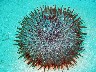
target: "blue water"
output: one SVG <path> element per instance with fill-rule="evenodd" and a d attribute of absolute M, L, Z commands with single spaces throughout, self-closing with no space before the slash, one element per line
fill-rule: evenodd
<path fill-rule="evenodd" d="M 17 46 L 12 45 L 16 42 L 12 41 L 15 39 L 16 30 L 17 30 L 16 28 L 20 26 L 18 22 L 22 20 L 25 15 L 27 15 L 33 10 L 37 7 L 39 7 L 43 5 L 49 5 L 51 6 L 55 4 L 56 5 L 59 7 L 61 7 L 63 5 L 65 7 L 71 7 L 71 9 L 75 9 L 75 12 L 79 14 L 79 15 L 84 21 L 85 22 L 84 25 L 86 25 L 87 29 L 85 30 L 84 28 L 84 32 L 87 32 L 87 34 L 86 38 L 84 42 L 84 45 L 85 51 L 82 53 L 83 57 L 80 57 L 77 62 L 77 65 L 72 68 L 69 69 L 71 70 L 64 70 L 64 72 L 96 72 L 96 1 L 94 0 L 0 0 L 0 72 L 43 72 L 43 70 L 38 70 L 31 68 L 30 69 L 24 61 L 23 59 L 18 59 L 19 55 L 18 56 L 17 51 L 18 51 Z M 61 70 L 57 71 L 50 71 L 49 69 L 49 72 L 61 72 Z"/>

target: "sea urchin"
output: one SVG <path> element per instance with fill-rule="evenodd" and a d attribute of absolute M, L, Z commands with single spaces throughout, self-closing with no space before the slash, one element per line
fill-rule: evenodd
<path fill-rule="evenodd" d="M 82 47 L 82 43 L 84 40 L 84 35 L 86 35 L 86 33 L 83 33 L 81 30 L 81 28 L 87 28 L 84 26 L 82 26 L 83 23 L 80 17 L 78 17 L 78 14 L 74 13 L 74 10 L 72 10 L 71 12 L 70 7 L 66 8 L 60 7 L 62 8 L 57 8 L 56 6 L 52 7 L 46 6 L 42 6 L 44 7 L 40 7 L 40 9 L 37 9 L 30 13 L 29 16 L 24 17 L 24 18 L 20 24 L 21 24 L 21 28 L 18 28 L 18 34 L 16 34 L 16 38 L 18 39 L 14 40 L 18 43 L 17 44 L 15 44 L 19 46 L 18 53 L 22 55 L 19 57 L 24 57 L 27 64 L 35 67 L 36 66 L 40 66 L 40 68 L 44 68 L 45 71 L 46 67 L 48 69 L 52 68 L 55 69 L 59 68 L 62 69 L 65 67 L 68 69 L 70 68 L 68 67 L 75 65 L 77 63 L 76 60 L 81 55 L 80 53 L 85 49 Z"/>

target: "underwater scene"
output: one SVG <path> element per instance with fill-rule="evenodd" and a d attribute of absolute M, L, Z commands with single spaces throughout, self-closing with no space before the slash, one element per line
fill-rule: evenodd
<path fill-rule="evenodd" d="M 0 0 L 0 72 L 96 72 L 96 0 L 47 0 Z"/>

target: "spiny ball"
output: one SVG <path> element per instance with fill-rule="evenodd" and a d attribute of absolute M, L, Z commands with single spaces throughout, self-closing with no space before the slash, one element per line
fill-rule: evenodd
<path fill-rule="evenodd" d="M 22 55 L 19 57 L 24 57 L 27 64 L 33 66 L 33 67 L 40 66 L 39 70 L 41 68 L 47 69 L 46 68 L 50 69 L 51 68 L 55 69 L 58 68 L 63 69 L 65 66 L 68 70 L 70 66 L 74 66 L 77 62 L 76 59 L 78 59 L 81 54 L 81 52 L 85 49 L 82 46 L 82 44 L 84 40 L 84 35 L 86 35 L 86 33 L 84 33 L 80 30 L 83 28 L 87 28 L 84 26 L 82 26 L 83 22 L 79 16 L 78 18 L 78 14 L 74 13 L 74 10 L 70 10 L 70 7 L 66 8 L 61 7 L 61 8 L 55 6 L 51 7 L 47 6 L 43 6 L 43 7 L 38 8 L 29 14 L 29 16 L 24 17 L 24 19 L 20 22 L 21 28 L 18 28 L 18 34 L 16 34 L 16 40 L 17 44 L 15 44 L 19 46 L 18 53 Z"/>

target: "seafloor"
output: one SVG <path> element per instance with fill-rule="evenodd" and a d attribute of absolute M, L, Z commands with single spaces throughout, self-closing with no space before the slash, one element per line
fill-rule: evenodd
<path fill-rule="evenodd" d="M 17 46 L 12 45 L 16 42 L 12 41 L 15 39 L 16 29 L 17 31 L 17 27 L 21 26 L 20 25 L 18 22 L 22 20 L 24 16 L 28 15 L 30 12 L 31 11 L 37 7 L 39 7 L 43 5 L 48 5 L 53 6 L 51 5 L 56 5 L 60 7 L 63 5 L 65 7 L 70 7 L 70 8 L 75 10 L 75 12 L 79 14 L 79 15 L 84 21 L 84 25 L 88 28 L 83 30 L 83 31 L 87 33 L 86 40 L 85 38 L 84 45 L 85 51 L 82 53 L 83 57 L 80 57 L 77 62 L 77 65 L 76 65 L 68 70 L 63 70 L 63 72 L 96 72 L 96 1 L 94 0 L 0 0 L 0 72 L 43 72 L 42 68 L 41 70 L 34 69 L 31 67 L 30 69 L 28 65 L 22 61 L 25 61 L 22 59 L 18 59 L 19 55 L 18 56 L 17 51 L 18 51 Z M 53 70 L 47 72 L 62 72 L 61 70 L 51 71 Z"/>

